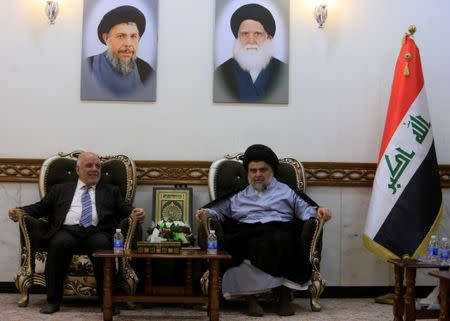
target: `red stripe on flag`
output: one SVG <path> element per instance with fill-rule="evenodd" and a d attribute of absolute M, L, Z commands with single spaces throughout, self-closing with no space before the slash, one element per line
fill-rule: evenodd
<path fill-rule="evenodd" d="M 389 104 L 378 161 L 378 163 L 384 154 L 385 150 L 397 128 L 412 104 L 424 86 L 424 81 L 419 50 L 412 39 L 407 34 L 405 43 L 402 47 L 397 60 L 391 92 Z M 404 72 L 406 66 L 408 66 L 409 72 L 409 76 L 405 76 Z M 408 63 L 406 56 L 407 54 L 411 54 L 411 58 Z"/>

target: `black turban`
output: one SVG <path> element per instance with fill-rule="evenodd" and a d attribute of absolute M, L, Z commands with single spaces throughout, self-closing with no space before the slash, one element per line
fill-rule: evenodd
<path fill-rule="evenodd" d="M 244 154 L 243 161 L 243 165 L 246 171 L 248 171 L 248 166 L 250 162 L 255 161 L 263 161 L 271 167 L 274 172 L 276 172 L 279 163 L 277 155 L 268 147 L 264 145 L 259 144 L 255 144 L 247 148 Z"/>
<path fill-rule="evenodd" d="M 238 34 L 239 28 L 242 22 L 249 19 L 254 20 L 260 22 L 263 26 L 266 32 L 272 37 L 274 36 L 276 29 L 275 21 L 270 11 L 261 5 L 252 3 L 253 4 L 247 4 L 242 6 L 235 11 L 232 16 L 230 22 L 231 29 L 235 37 L 238 38 Z"/>
<path fill-rule="evenodd" d="M 134 7 L 129 5 L 124 5 L 113 9 L 105 14 L 99 24 L 97 29 L 98 35 L 99 40 L 104 44 L 106 44 L 101 36 L 105 33 L 109 33 L 112 27 L 118 24 L 123 23 L 127 23 L 132 22 L 136 23 L 139 33 L 140 38 L 145 31 L 146 21 L 145 16 L 141 11 Z"/>

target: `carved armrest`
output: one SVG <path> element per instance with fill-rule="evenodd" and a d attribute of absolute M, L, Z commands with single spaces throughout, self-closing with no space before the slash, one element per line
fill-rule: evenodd
<path fill-rule="evenodd" d="M 130 216 L 124 219 L 119 223 L 119 227 L 124 235 L 124 251 L 136 250 L 137 246 L 137 241 L 142 239 L 142 231 L 141 226 L 136 219 Z M 131 258 L 127 257 L 122 257 L 120 261 L 120 270 L 123 284 L 125 289 L 127 293 L 131 294 L 135 293 L 138 281 L 139 281 L 137 275 L 131 265 Z"/>
<path fill-rule="evenodd" d="M 124 237 L 124 250 L 131 250 L 136 249 L 137 245 L 137 241 L 142 237 L 142 232 L 140 228 L 141 226 L 137 221 L 137 220 L 130 216 L 131 217 L 124 218 L 119 224 L 118 228 L 120 228 Z"/>
<path fill-rule="evenodd" d="M 48 222 L 44 219 L 40 218 L 40 219 L 35 218 L 25 212 L 25 211 L 20 210 L 18 219 L 20 231 L 21 248 L 22 256 L 22 270 L 31 273 L 34 269 L 34 257 L 37 251 L 41 249 L 41 241 L 44 235 L 48 228 Z"/>
<path fill-rule="evenodd" d="M 309 290 L 311 294 L 310 302 L 311 310 L 315 312 L 321 311 L 321 305 L 319 302 L 319 298 L 324 290 L 326 282 L 322 278 L 320 272 L 320 266 L 322 243 L 323 228 L 325 221 L 322 219 L 313 218 L 304 223 L 301 235 L 302 239 L 310 239 L 310 241 L 305 243 L 306 248 L 301 249 L 309 253 L 309 261 L 311 264 L 311 283 L 309 286 Z"/>
<path fill-rule="evenodd" d="M 203 212 L 198 216 L 199 220 L 198 237 L 198 244 L 201 249 L 204 250 L 207 248 L 207 239 L 209 235 L 209 231 L 211 230 L 211 220 L 212 218 L 210 214 Z"/>
<path fill-rule="evenodd" d="M 303 224 L 300 236 L 300 241 L 302 248 L 303 253 L 308 253 L 310 262 L 312 266 L 313 271 L 320 271 L 320 265 L 322 245 L 322 238 L 323 226 L 325 222 L 321 219 L 314 218 L 306 221 Z"/>
<path fill-rule="evenodd" d="M 222 224 L 221 222 L 213 218 L 210 214 L 206 213 L 199 214 L 200 225 L 198 231 L 198 245 L 202 250 L 206 250 L 207 246 L 207 239 L 209 235 L 210 230 L 214 230 L 217 237 L 218 245 L 218 249 L 223 249 L 223 244 L 224 234 Z"/>

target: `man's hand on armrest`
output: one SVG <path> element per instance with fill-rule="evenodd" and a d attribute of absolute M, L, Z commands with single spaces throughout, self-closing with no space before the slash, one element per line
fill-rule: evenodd
<path fill-rule="evenodd" d="M 138 221 L 136 222 L 143 223 L 145 219 L 145 214 L 146 216 L 144 209 L 140 208 L 134 208 L 131 213 L 130 216 L 137 220 Z"/>
<path fill-rule="evenodd" d="M 9 210 L 8 213 L 9 217 L 12 221 L 17 222 L 19 218 L 19 213 L 23 211 L 19 208 L 17 207 Z"/>
<path fill-rule="evenodd" d="M 331 219 L 331 213 L 330 209 L 326 208 L 319 207 L 317 210 L 317 218 L 323 220 L 326 222 Z"/>
<path fill-rule="evenodd" d="M 198 222 L 204 222 L 208 216 L 210 216 L 209 212 L 208 210 L 204 208 L 201 208 L 197 210 L 195 216 Z"/>

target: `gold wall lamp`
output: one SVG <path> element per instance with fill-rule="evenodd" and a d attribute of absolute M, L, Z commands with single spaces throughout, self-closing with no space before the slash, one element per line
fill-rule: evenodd
<path fill-rule="evenodd" d="M 323 28 L 323 26 L 327 18 L 328 11 L 327 10 L 327 5 L 325 4 L 320 4 L 316 6 L 314 10 L 314 17 L 318 24 L 319 29 L 320 28 Z"/>
<path fill-rule="evenodd" d="M 47 0 L 46 2 L 46 6 L 45 11 L 50 23 L 50 24 L 54 24 L 59 11 L 58 1 L 56 0 L 55 1 Z"/>

